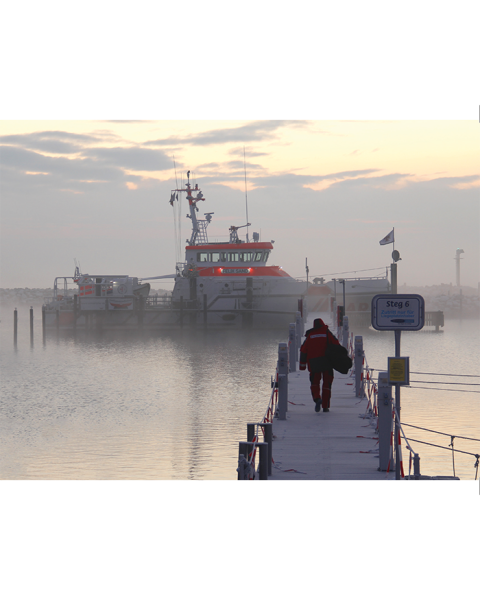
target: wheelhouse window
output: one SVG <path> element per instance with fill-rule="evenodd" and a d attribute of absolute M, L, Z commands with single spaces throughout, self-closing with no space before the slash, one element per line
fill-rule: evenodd
<path fill-rule="evenodd" d="M 255 255 L 255 262 L 258 262 L 262 260 L 262 252 L 256 252 Z"/>
<path fill-rule="evenodd" d="M 198 252 L 197 255 L 197 262 L 208 262 L 208 252 Z"/>
<path fill-rule="evenodd" d="M 220 262 L 221 260 L 221 256 L 220 252 L 212 252 L 211 255 L 211 262 L 216 263 Z"/>
<path fill-rule="evenodd" d="M 253 258 L 253 253 L 251 252 L 241 252 L 239 256 L 240 256 L 240 261 L 243 262 L 252 262 Z"/>
<path fill-rule="evenodd" d="M 266 262 L 268 259 L 270 252 L 271 251 L 265 251 L 263 260 Z"/>
<path fill-rule="evenodd" d="M 228 257 L 229 262 L 238 262 L 238 252 L 229 252 L 229 259 Z"/>

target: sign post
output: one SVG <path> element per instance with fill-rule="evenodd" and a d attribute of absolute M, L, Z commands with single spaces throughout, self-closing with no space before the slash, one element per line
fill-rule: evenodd
<path fill-rule="evenodd" d="M 395 359 L 389 359 L 389 383 L 395 385 L 395 406 L 396 410 L 395 429 L 395 460 L 396 480 L 400 479 L 399 437 L 400 431 L 399 425 L 400 419 L 400 385 L 409 385 L 409 357 L 401 357 L 400 351 L 401 339 L 401 331 L 417 331 L 423 328 L 425 319 L 425 307 L 424 298 L 417 294 L 386 294 L 373 296 L 371 307 L 371 324 L 375 330 L 394 331 L 395 339 Z M 392 360 L 397 361 L 392 364 Z"/>

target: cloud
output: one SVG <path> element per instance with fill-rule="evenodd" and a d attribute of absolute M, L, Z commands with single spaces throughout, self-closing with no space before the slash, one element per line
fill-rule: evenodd
<path fill-rule="evenodd" d="M 106 120 L 105 122 L 109 123 L 113 123 L 118 124 L 116 123 L 127 124 L 131 124 L 148 123 L 156 123 L 156 121 L 154 120 L 150 120 L 138 119 L 134 120 L 122 119 L 114 119 L 112 120 Z"/>
<path fill-rule="evenodd" d="M 45 131 L 43 132 L 36 132 L 28 134 L 0 136 L 0 144 L 5 144 L 53 154 L 68 154 L 77 153 L 81 150 L 85 143 L 89 144 L 98 141 L 97 137 L 89 135 L 76 134 L 59 131 Z"/>
<path fill-rule="evenodd" d="M 165 154 L 162 150 L 138 147 L 116 147 L 106 148 L 102 147 L 100 148 L 91 148 L 83 150 L 82 155 L 105 164 L 111 165 L 116 167 L 139 171 L 160 171 L 172 168 L 172 162 L 170 157 Z"/>
<path fill-rule="evenodd" d="M 163 139 L 153 140 L 146 142 L 145 145 L 150 146 L 171 146 L 186 145 L 203 146 L 241 142 L 257 142 L 274 139 L 275 137 L 275 131 L 283 127 L 304 127 L 308 126 L 308 121 L 282 121 L 269 120 L 265 121 L 256 121 L 236 127 L 211 130 L 202 133 L 189 135 L 184 137 L 171 137 Z"/>
<path fill-rule="evenodd" d="M 228 154 L 235 156 L 252 158 L 257 157 L 263 156 L 267 156 L 270 154 L 266 152 L 255 151 L 250 148 L 245 148 L 245 153 L 243 147 L 238 147 L 240 148 L 235 148 L 228 151 Z"/>

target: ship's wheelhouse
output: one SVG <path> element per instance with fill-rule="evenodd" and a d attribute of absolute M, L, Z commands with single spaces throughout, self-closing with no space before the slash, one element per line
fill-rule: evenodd
<path fill-rule="evenodd" d="M 271 251 L 273 247 L 270 243 L 251 244 L 245 243 L 243 244 L 232 244 L 228 246 L 217 247 L 213 245 L 203 245 L 191 246 L 186 248 L 186 259 L 187 263 L 194 262 L 198 267 L 233 266 L 243 266 L 248 265 L 254 267 L 266 266 Z"/>

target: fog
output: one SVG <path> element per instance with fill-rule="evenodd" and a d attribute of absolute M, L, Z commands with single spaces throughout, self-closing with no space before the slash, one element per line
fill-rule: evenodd
<path fill-rule="evenodd" d="M 247 208 L 251 232 L 258 231 L 263 241 L 276 240 L 270 263 L 280 265 L 293 277 L 305 277 L 305 262 L 307 258 L 311 276 L 379 276 L 390 266 L 392 245 L 379 246 L 379 240 L 395 228 L 395 248 L 403 259 L 398 264 L 398 284 L 420 286 L 456 283 L 454 256 L 457 248 L 465 250 L 461 257 L 461 284 L 476 288 L 479 280 L 479 172 L 471 146 L 471 131 L 462 121 L 437 124 L 450 134 L 443 147 L 436 148 L 438 173 L 424 174 L 432 165 L 425 166 L 423 156 L 412 162 L 408 170 L 398 170 L 408 158 L 409 147 L 395 159 L 389 155 L 395 150 L 395 123 L 362 123 L 361 138 L 367 147 L 383 125 L 385 138 L 384 147 L 363 158 L 362 168 L 348 169 L 357 159 L 354 151 L 345 156 L 349 135 L 358 142 L 359 124 L 341 125 L 340 146 L 329 156 L 328 169 L 322 166 L 330 145 L 324 123 L 313 121 L 255 121 L 201 129 L 201 123 L 191 122 L 195 135 L 171 138 L 180 125 L 175 122 L 152 123 L 149 133 L 133 144 L 131 140 L 145 124 L 130 123 L 130 136 L 120 135 L 113 124 L 86 123 L 83 134 L 75 133 L 71 122 L 57 122 L 57 129 L 41 129 L 42 123 L 32 124 L 30 133 L 11 133 L 16 124 L 3 122 L 0 150 L 2 179 L 1 288 L 52 287 L 55 276 L 71 276 L 76 258 L 84 272 L 123 273 L 137 277 L 150 277 L 172 273 L 175 265 L 174 222 L 169 195 L 190 169 L 206 199 L 199 212 L 214 212 L 208 234 L 211 241 L 227 239 L 230 225 L 245 225 Z M 464 170 L 452 166 L 451 174 L 442 170 L 452 152 L 451 138 L 465 139 Z M 311 145 L 307 153 L 309 168 L 298 169 L 297 153 L 301 150 L 298 134 Z M 191 230 L 184 199 L 181 237 L 184 242 Z M 422 144 L 428 123 L 409 124 Z M 244 152 L 238 141 L 245 141 L 245 163 L 237 158 Z M 340 124 L 332 122 L 328 124 L 333 133 Z M 285 145 L 280 152 L 272 142 Z M 18 131 L 25 131 L 25 125 L 18 122 Z M 154 135 L 159 128 L 164 137 Z"/>

